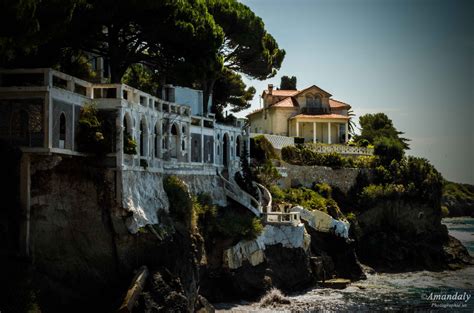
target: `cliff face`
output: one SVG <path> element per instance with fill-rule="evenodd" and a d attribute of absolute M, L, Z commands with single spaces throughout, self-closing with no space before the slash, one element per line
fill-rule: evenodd
<path fill-rule="evenodd" d="M 175 280 L 179 281 L 187 310 L 192 311 L 198 295 L 199 267 L 203 253 L 203 243 L 200 237 L 192 234 L 182 225 L 171 220 L 164 209 L 168 200 L 160 185 L 150 196 L 162 199 L 155 201 L 141 197 L 134 197 L 136 186 L 130 190 L 130 198 L 135 209 L 155 207 L 154 213 L 159 225 L 152 231 L 148 228 L 142 228 L 133 235 L 130 231 L 130 221 L 135 211 L 117 204 L 115 199 L 116 183 L 114 172 L 96 167 L 94 163 L 82 158 L 36 157 L 31 162 L 31 249 L 34 285 L 40 292 L 39 302 L 43 312 L 113 311 L 117 309 L 133 274 L 133 270 L 145 264 L 155 272 L 172 273 Z M 143 215 L 150 225 L 149 215 Z M 154 177 L 155 181 L 162 177 Z"/>
<path fill-rule="evenodd" d="M 439 270 L 451 268 L 464 264 L 468 264 L 472 262 L 467 251 L 458 240 L 448 235 L 447 229 L 441 222 L 440 210 L 423 203 L 400 201 L 387 201 L 381 202 L 374 207 L 358 215 L 358 224 L 354 228 L 354 234 L 357 239 L 357 253 L 363 263 L 371 266 L 380 271 L 406 271 L 426 269 L 431 270 Z"/>

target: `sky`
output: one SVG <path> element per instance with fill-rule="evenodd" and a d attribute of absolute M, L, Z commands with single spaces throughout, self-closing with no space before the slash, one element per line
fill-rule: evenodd
<path fill-rule="evenodd" d="M 258 90 L 250 109 L 237 114 L 241 117 L 260 106 L 259 96 L 270 82 L 279 87 L 281 75 L 296 76 L 298 90 L 315 84 L 332 94 L 333 98 L 351 104 L 357 118 L 363 114 L 383 112 L 389 116 L 397 129 L 404 132 L 406 137 L 411 139 L 408 154 L 427 158 L 449 180 L 474 184 L 474 79 L 474 1 L 444 0 L 241 0 L 264 21 L 267 30 L 287 53 L 281 68 L 275 77 L 264 81 L 244 79 L 247 85 L 253 86 Z"/>

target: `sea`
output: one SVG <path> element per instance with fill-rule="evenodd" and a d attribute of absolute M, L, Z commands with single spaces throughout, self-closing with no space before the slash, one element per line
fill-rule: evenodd
<path fill-rule="evenodd" d="M 317 287 L 298 294 L 287 295 L 292 304 L 262 308 L 258 302 L 219 303 L 215 305 L 217 312 L 247 313 L 254 312 L 469 312 L 474 313 L 474 265 L 459 270 L 436 272 L 422 271 L 393 274 L 380 273 L 367 275 L 367 279 L 353 283 L 346 288 L 341 290 Z M 448 228 L 450 234 L 461 241 L 468 250 L 470 254 L 474 256 L 474 218 L 463 218 L 446 218 L 442 221 Z"/>

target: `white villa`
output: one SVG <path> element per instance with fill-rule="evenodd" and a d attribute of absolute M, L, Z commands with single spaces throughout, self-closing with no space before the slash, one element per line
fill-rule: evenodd
<path fill-rule="evenodd" d="M 112 139 L 107 156 L 108 164 L 119 169 L 128 169 L 144 167 L 153 172 L 164 172 L 183 169 L 194 170 L 211 170 L 227 168 L 237 169 L 243 145 L 247 143 L 248 138 L 243 121 L 239 120 L 233 125 L 218 124 L 212 114 L 202 115 L 202 91 L 167 85 L 164 100 L 123 84 L 100 84 L 91 83 L 51 69 L 16 69 L 14 70 L 0 70 L 0 138 L 20 147 L 26 153 L 54 153 L 66 155 L 81 155 L 76 139 L 80 110 L 85 104 L 93 102 L 106 120 L 108 134 Z M 137 141 L 137 154 L 124 154 L 124 138 L 127 134 Z"/>

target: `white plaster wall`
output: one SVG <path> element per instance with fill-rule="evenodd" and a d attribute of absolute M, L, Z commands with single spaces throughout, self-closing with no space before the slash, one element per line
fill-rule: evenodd
<path fill-rule="evenodd" d="M 203 93 L 202 91 L 184 87 L 175 87 L 175 102 L 179 104 L 190 106 L 192 114 L 197 115 L 202 115 L 203 111 L 202 109 L 203 97 Z M 210 96 L 208 104 L 208 113 L 212 103 L 212 96 Z"/>
<path fill-rule="evenodd" d="M 221 180 L 218 176 L 213 174 L 214 175 L 175 175 L 184 181 L 188 186 L 189 190 L 192 194 L 197 195 L 201 193 L 206 193 L 210 194 L 212 198 L 214 203 L 222 206 L 226 206 L 227 202 L 224 189 L 222 185 Z"/>
<path fill-rule="evenodd" d="M 127 227 L 131 233 L 136 233 L 138 229 L 149 224 L 158 224 L 158 210 L 163 210 L 168 211 L 169 207 L 168 199 L 163 187 L 162 178 L 161 174 L 142 171 L 126 170 L 122 172 L 122 206 L 132 214 L 127 220 Z"/>
<path fill-rule="evenodd" d="M 234 246 L 224 251 L 224 265 L 231 269 L 235 269 L 241 267 L 244 261 L 248 261 L 251 265 L 255 266 L 264 262 L 265 257 L 264 252 L 266 246 L 281 244 L 286 248 L 301 248 L 307 251 L 310 245 L 311 239 L 310 235 L 306 231 L 304 225 L 302 224 L 297 226 L 283 225 L 276 226 L 272 225 L 266 225 L 261 235 L 254 240 L 248 241 L 241 241 Z"/>

